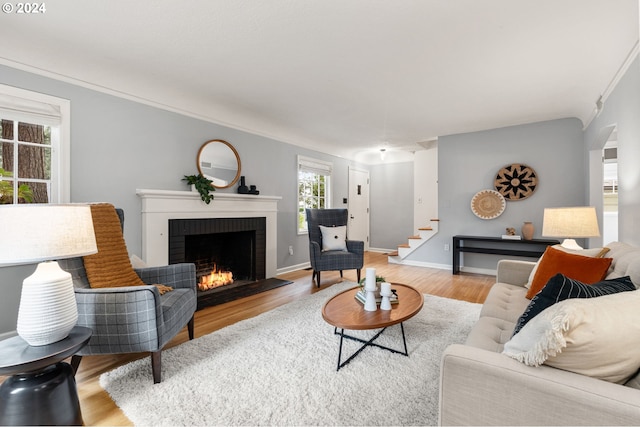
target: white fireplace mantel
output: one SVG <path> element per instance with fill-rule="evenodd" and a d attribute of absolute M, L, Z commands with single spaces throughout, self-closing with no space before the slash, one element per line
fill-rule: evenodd
<path fill-rule="evenodd" d="M 266 278 L 275 277 L 277 268 L 277 203 L 282 197 L 273 196 L 249 195 L 229 193 L 213 193 L 214 199 L 208 205 L 203 202 L 198 192 L 142 189 L 137 189 L 136 193 L 142 200 L 142 257 L 149 266 L 159 266 L 168 264 L 169 241 L 169 219 L 221 218 L 266 217 Z"/>

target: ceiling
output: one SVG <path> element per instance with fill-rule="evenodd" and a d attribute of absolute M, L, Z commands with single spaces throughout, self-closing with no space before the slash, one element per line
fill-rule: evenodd
<path fill-rule="evenodd" d="M 46 3 L 46 13 L 37 15 L 0 14 L 0 63 L 62 79 L 279 140 L 371 164 L 384 146 L 388 155 L 422 149 L 439 136 L 575 116 L 587 125 L 596 112 L 596 104 L 602 95 L 604 99 L 638 49 L 638 0 L 136 0 L 58 0 Z"/>

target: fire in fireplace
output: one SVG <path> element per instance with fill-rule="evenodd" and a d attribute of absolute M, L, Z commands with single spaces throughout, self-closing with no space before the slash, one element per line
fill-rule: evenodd
<path fill-rule="evenodd" d="M 239 280 L 248 281 L 256 281 L 256 230 L 236 231 L 190 235 L 185 238 L 185 261 L 195 263 L 197 276 L 200 290 L 204 291 L 233 283 Z"/>
<path fill-rule="evenodd" d="M 198 289 L 201 291 L 205 291 L 226 285 L 233 284 L 233 273 L 230 271 L 225 271 L 218 269 L 217 264 L 214 264 L 214 267 L 210 274 L 201 276 L 198 282 Z"/>
<path fill-rule="evenodd" d="M 265 280 L 266 220 L 262 217 L 254 218 L 216 218 L 194 219 L 169 219 L 169 263 L 190 262 L 195 264 L 198 283 L 198 308 L 217 304 L 255 293 L 258 288 L 257 283 Z"/>

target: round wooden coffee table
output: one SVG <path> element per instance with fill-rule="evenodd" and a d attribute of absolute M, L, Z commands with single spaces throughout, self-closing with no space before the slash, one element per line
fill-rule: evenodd
<path fill-rule="evenodd" d="M 322 310 L 322 315 L 325 321 L 335 327 L 334 333 L 340 336 L 337 371 L 356 357 L 364 348 L 371 346 L 381 348 L 396 353 L 408 356 L 406 341 L 403 322 L 414 316 L 422 309 L 424 301 L 423 295 L 413 288 L 405 284 L 392 283 L 392 288 L 398 294 L 398 304 L 392 304 L 392 309 L 371 311 L 365 311 L 363 304 L 355 299 L 355 295 L 359 287 L 351 288 L 336 295 L 327 301 Z M 404 352 L 374 343 L 387 327 L 400 324 L 403 340 Z M 364 344 L 352 355 L 343 362 L 341 361 L 343 341 L 345 338 L 360 342 Z M 344 329 L 355 330 L 361 330 L 382 329 L 367 341 L 345 334 Z"/>

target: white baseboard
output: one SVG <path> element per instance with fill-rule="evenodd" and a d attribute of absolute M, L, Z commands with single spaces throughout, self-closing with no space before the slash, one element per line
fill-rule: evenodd
<path fill-rule="evenodd" d="M 371 247 L 367 250 L 371 252 L 382 253 L 389 253 L 394 251 L 398 249 L 394 249 L 376 248 L 371 248 Z"/>
<path fill-rule="evenodd" d="M 497 272 L 496 270 L 480 268 L 468 267 L 460 266 L 460 271 L 462 272 L 485 275 L 494 276 L 498 273 Z"/>
<path fill-rule="evenodd" d="M 18 331 L 8 331 L 10 332 L 0 333 L 0 341 L 3 340 L 10 338 L 11 338 L 18 335 L 17 332 Z"/>
<path fill-rule="evenodd" d="M 310 262 L 305 262 L 307 263 L 303 263 L 286 267 L 281 268 L 276 270 L 276 275 L 279 275 L 288 273 L 300 270 L 306 269 L 311 267 Z"/>
<path fill-rule="evenodd" d="M 439 269 L 446 270 L 451 270 L 453 266 L 445 264 L 433 263 L 420 261 L 406 260 L 406 259 L 399 262 L 395 262 L 391 256 L 388 261 L 395 264 L 413 266 L 419 267 Z"/>
<path fill-rule="evenodd" d="M 438 269 L 447 270 L 452 270 L 452 265 L 448 264 L 431 263 L 427 262 L 408 260 L 403 260 L 399 262 L 395 261 L 393 257 L 389 257 L 389 263 L 421 267 Z M 479 274 L 492 276 L 496 276 L 496 270 L 461 266 L 459 271 L 463 272 L 475 274 Z"/>
<path fill-rule="evenodd" d="M 412 266 L 445 270 L 452 270 L 452 265 L 426 262 L 420 261 L 404 260 L 401 262 L 395 262 L 391 256 L 388 262 L 395 264 Z M 459 271 L 468 273 L 495 276 L 497 270 L 461 266 Z M 311 267 L 309 262 L 277 269 L 276 274 L 279 275 L 301 270 L 307 269 Z M 369 250 L 373 252 L 380 252 L 384 253 L 390 251 L 383 249 L 374 249 L 370 248 Z"/>

